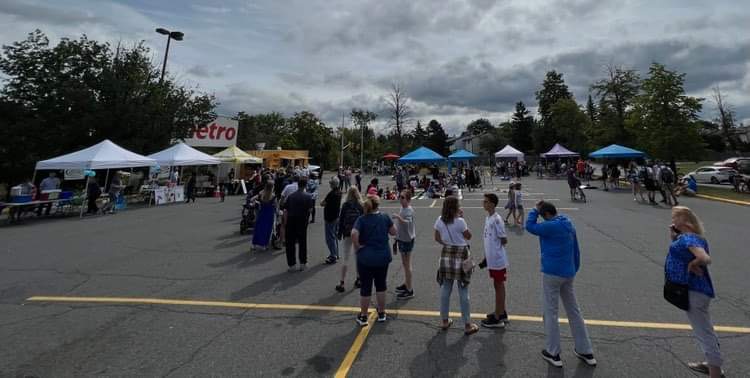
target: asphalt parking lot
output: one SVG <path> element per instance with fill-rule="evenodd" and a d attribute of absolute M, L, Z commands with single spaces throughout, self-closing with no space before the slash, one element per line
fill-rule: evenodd
<path fill-rule="evenodd" d="M 527 210 L 541 197 L 554 203 L 576 223 L 582 250 L 582 267 L 576 279 L 577 296 L 587 322 L 599 365 L 590 369 L 572 355 L 573 344 L 567 326 L 561 325 L 564 369 L 550 368 L 540 357 L 544 339 L 540 315 L 539 241 L 519 228 L 511 228 L 508 252 L 510 261 L 507 304 L 512 324 L 505 330 L 483 330 L 465 337 L 458 321 L 448 333 L 438 329 L 438 288 L 435 279 L 439 249 L 432 239 L 432 226 L 440 211 L 441 200 L 415 199 L 418 235 L 414 252 L 415 298 L 397 302 L 393 290 L 404 277 L 398 257 L 389 268 L 388 321 L 361 330 L 354 321 L 359 295 L 348 278 L 345 294 L 335 292 L 340 266 L 322 264 L 326 255 L 321 211 L 309 230 L 309 264 L 306 272 L 287 273 L 284 251 L 250 252 L 250 236 L 239 234 L 240 197 L 229 197 L 224 204 L 208 197 L 194 204 L 136 209 L 110 216 L 35 222 L 0 229 L 0 376 L 331 376 L 344 373 L 357 377 L 408 376 L 646 376 L 675 377 L 693 376 L 684 363 L 702 358 L 687 325 L 686 315 L 662 300 L 663 264 L 668 244 L 669 208 L 637 204 L 626 190 L 615 192 L 587 191 L 588 203 L 571 203 L 565 181 L 523 179 Z M 695 210 L 705 223 L 714 261 L 711 272 L 718 295 L 710 310 L 719 332 L 727 376 L 750 376 L 750 361 L 745 353 L 750 345 L 750 298 L 745 253 L 750 242 L 747 225 L 747 207 L 689 198 L 680 201 Z M 494 306 L 491 282 L 485 271 L 478 271 L 471 284 L 471 305 L 477 321 Z M 463 192 L 464 215 L 474 235 L 481 235 L 484 219 L 480 192 Z M 397 202 L 384 202 L 382 211 L 396 212 Z M 474 254 L 483 254 L 480 238 L 472 243 Z M 508 186 L 496 180 L 487 190 Z M 451 310 L 458 311 L 458 300 L 454 293 Z"/>

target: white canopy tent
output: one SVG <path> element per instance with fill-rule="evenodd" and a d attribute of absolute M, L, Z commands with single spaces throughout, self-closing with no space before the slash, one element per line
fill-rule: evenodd
<path fill-rule="evenodd" d="M 524 154 L 510 145 L 506 145 L 503 149 L 495 153 L 495 158 L 508 158 L 515 159 L 520 161 L 524 161 Z"/>
<path fill-rule="evenodd" d="M 159 165 L 170 166 L 181 166 L 216 165 L 221 164 L 221 160 L 212 156 L 199 151 L 182 142 L 181 142 L 166 149 L 148 156 L 150 158 L 155 160 Z"/>
<path fill-rule="evenodd" d="M 95 145 L 72 153 L 46 160 L 37 162 L 35 170 L 53 169 L 57 170 L 68 169 L 110 169 L 152 166 L 157 163 L 154 159 L 134 153 L 119 146 L 109 140 L 105 140 Z"/>
<path fill-rule="evenodd" d="M 53 169 L 81 169 L 86 170 L 103 169 L 107 169 L 107 176 L 105 179 L 105 187 L 107 183 L 110 169 L 129 168 L 151 166 L 158 164 L 154 159 L 134 153 L 119 146 L 109 140 L 105 140 L 95 145 L 72 153 L 39 162 L 36 165 L 34 175 L 36 175 L 36 170 Z M 89 182 L 87 179 L 84 194 L 87 195 Z M 81 205 L 81 211 L 80 215 L 82 218 L 83 212 L 83 205 Z"/>

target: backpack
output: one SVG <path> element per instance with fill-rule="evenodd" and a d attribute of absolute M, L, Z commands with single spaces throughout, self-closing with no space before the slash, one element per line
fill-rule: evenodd
<path fill-rule="evenodd" d="M 662 182 L 667 183 L 673 183 L 674 181 L 674 175 L 671 169 L 667 167 L 662 167 L 661 170 L 661 178 Z"/>
<path fill-rule="evenodd" d="M 339 233 L 341 236 L 348 237 L 351 235 L 351 231 L 356 221 L 364 212 L 362 208 L 354 205 L 350 202 L 345 202 L 341 210 Z"/>

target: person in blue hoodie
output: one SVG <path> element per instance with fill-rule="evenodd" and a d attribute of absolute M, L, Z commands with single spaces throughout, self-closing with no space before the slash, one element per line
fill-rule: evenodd
<path fill-rule="evenodd" d="M 575 343 L 574 355 L 590 366 L 595 366 L 597 362 L 593 355 L 592 345 L 580 310 L 576 299 L 573 285 L 575 276 L 580 267 L 580 252 L 575 229 L 571 221 L 566 216 L 557 214 L 557 210 L 553 204 L 541 200 L 529 213 L 526 223 L 526 230 L 530 233 L 539 237 L 541 248 L 541 267 L 543 282 L 543 316 L 546 338 L 545 348 L 542 352 L 542 357 L 553 366 L 562 368 L 562 361 L 560 357 L 560 339 L 558 315 L 559 298 L 561 298 L 566 311 L 568 320 Z M 543 222 L 537 223 L 538 216 L 543 217 Z"/>

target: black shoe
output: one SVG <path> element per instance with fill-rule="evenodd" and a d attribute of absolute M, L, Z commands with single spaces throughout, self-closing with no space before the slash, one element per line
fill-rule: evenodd
<path fill-rule="evenodd" d="M 493 313 L 490 317 L 488 314 L 488 317 L 480 322 L 483 327 L 490 328 L 503 328 L 505 327 L 505 323 L 499 319 L 494 316 L 494 314 Z"/>
<path fill-rule="evenodd" d="M 359 277 L 355 280 L 354 286 L 356 287 L 354 288 L 360 288 L 361 286 L 361 281 Z"/>
<path fill-rule="evenodd" d="M 401 293 L 405 291 L 407 291 L 406 285 L 404 284 L 401 285 L 395 288 L 396 293 Z"/>
<path fill-rule="evenodd" d="M 559 354 L 554 356 L 553 356 L 546 351 L 547 350 L 542 350 L 542 358 L 552 365 L 553 366 L 562 368 L 563 364 L 560 358 Z"/>
<path fill-rule="evenodd" d="M 707 375 L 709 375 L 709 368 L 707 362 L 688 362 L 688 366 L 691 370 Z M 725 371 L 721 370 L 721 376 L 724 377 L 724 372 Z"/>
<path fill-rule="evenodd" d="M 331 256 L 330 256 L 326 258 L 325 263 L 326 264 L 330 264 L 328 265 L 334 264 L 338 261 L 337 260 L 335 257 Z"/>
<path fill-rule="evenodd" d="M 596 366 L 597 362 L 593 355 L 594 354 L 584 354 L 578 353 L 574 348 L 574 354 L 580 359 L 590 366 Z"/>
<path fill-rule="evenodd" d="M 363 327 L 366 326 L 368 326 L 368 319 L 367 315 L 359 314 L 356 318 L 356 320 L 357 324 Z"/>
<path fill-rule="evenodd" d="M 338 292 L 343 293 L 345 291 L 344 282 L 342 281 L 341 280 L 340 284 L 335 287 L 335 290 Z"/>
<path fill-rule="evenodd" d="M 387 319 L 386 313 L 384 312 L 378 312 L 377 322 L 381 322 L 381 323 L 386 321 Z"/>
<path fill-rule="evenodd" d="M 506 312 L 500 316 L 499 319 L 501 321 L 507 324 L 510 323 L 509 321 L 507 312 Z"/>
<path fill-rule="evenodd" d="M 397 295 L 397 299 L 399 300 L 403 300 L 413 298 L 414 296 L 414 291 L 412 290 L 410 291 L 405 291 L 401 292 Z"/>

